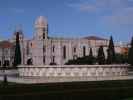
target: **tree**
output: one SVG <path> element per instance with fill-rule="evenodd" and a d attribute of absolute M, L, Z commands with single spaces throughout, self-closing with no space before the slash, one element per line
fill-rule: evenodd
<path fill-rule="evenodd" d="M 14 63 L 13 62 L 14 67 L 15 67 L 20 64 L 21 64 L 21 52 L 20 47 L 19 36 L 19 32 L 17 32 L 16 35 L 16 41 L 15 50 Z"/>
<path fill-rule="evenodd" d="M 88 61 L 89 64 L 94 64 L 96 61 L 95 57 L 93 55 L 92 48 L 90 48 L 89 56 Z"/>
<path fill-rule="evenodd" d="M 105 64 L 105 56 L 103 48 L 103 46 L 100 46 L 98 50 L 98 54 L 97 59 L 99 64 L 102 65 L 100 64 Z"/>
<path fill-rule="evenodd" d="M 119 64 L 123 64 L 128 63 L 128 56 L 125 54 L 116 53 L 115 55 L 116 57 L 116 63 Z"/>
<path fill-rule="evenodd" d="M 77 59 L 70 60 L 64 64 L 68 65 L 73 65 L 71 64 L 76 65 L 91 65 L 95 63 L 96 61 L 96 59 L 93 55 L 92 48 L 90 48 L 90 51 L 89 56 L 85 56 L 77 58 Z"/>
<path fill-rule="evenodd" d="M 109 45 L 107 51 L 107 64 L 111 64 L 115 63 L 115 52 L 113 40 L 112 35 L 110 38 Z"/>
<path fill-rule="evenodd" d="M 75 60 L 74 59 L 72 60 L 67 60 L 69 61 L 64 64 L 67 65 L 78 65 L 79 64 L 80 66 L 80 62 L 79 59 Z"/>
<path fill-rule="evenodd" d="M 129 50 L 128 55 L 128 63 L 133 66 L 133 36 L 131 41 Z"/>
<path fill-rule="evenodd" d="M 76 65 L 85 65 L 94 64 L 95 58 L 96 57 L 93 57 L 92 49 L 90 49 L 90 53 L 89 56 L 78 57 L 77 59 L 70 60 L 64 64 L 69 65 L 73 65 L 71 64 Z"/>

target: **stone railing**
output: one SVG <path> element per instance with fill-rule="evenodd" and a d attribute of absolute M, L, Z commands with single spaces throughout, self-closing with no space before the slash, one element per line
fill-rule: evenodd
<path fill-rule="evenodd" d="M 20 65 L 18 69 L 20 77 L 21 76 L 31 76 L 48 77 L 87 77 L 104 76 L 124 76 L 128 74 L 128 69 L 129 65 L 55 65 L 53 66 L 49 65 L 31 66 L 24 65 Z"/>

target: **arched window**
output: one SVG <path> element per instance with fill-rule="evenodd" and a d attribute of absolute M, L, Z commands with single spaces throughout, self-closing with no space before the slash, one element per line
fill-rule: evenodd
<path fill-rule="evenodd" d="M 9 68 L 10 62 L 9 64 L 9 60 L 4 60 L 4 62 L 3 66 L 6 67 L 8 66 Z"/>
<path fill-rule="evenodd" d="M 55 52 L 55 46 L 53 46 L 52 49 L 53 52 Z"/>
<path fill-rule="evenodd" d="M 29 58 L 27 61 L 27 65 L 33 65 L 33 61 L 32 58 Z"/>
<path fill-rule="evenodd" d="M 43 52 L 46 52 L 46 46 L 43 46 Z"/>
<path fill-rule="evenodd" d="M 45 56 L 43 56 L 43 64 L 45 64 Z"/>
<path fill-rule="evenodd" d="M 45 33 L 43 33 L 43 39 L 45 39 Z M 45 28 L 44 27 L 43 32 L 45 32 Z"/>
<path fill-rule="evenodd" d="M 10 64 L 9 60 L 6 60 L 6 66 L 10 67 L 9 66 Z"/>
<path fill-rule="evenodd" d="M 83 56 L 86 56 L 86 48 L 87 47 L 83 46 Z"/>
<path fill-rule="evenodd" d="M 32 48 L 32 43 L 30 43 L 30 44 Z"/>
<path fill-rule="evenodd" d="M 0 65 L 1 67 L 2 63 L 0 60 Z"/>
<path fill-rule="evenodd" d="M 63 46 L 63 59 L 66 59 L 66 46 Z"/>
<path fill-rule="evenodd" d="M 55 56 L 53 56 L 52 59 L 52 63 L 55 63 Z"/>
<path fill-rule="evenodd" d="M 76 47 L 74 47 L 73 50 L 74 53 L 76 53 Z"/>
<path fill-rule="evenodd" d="M 29 55 L 29 42 L 27 42 L 26 51 L 27 55 Z"/>
<path fill-rule="evenodd" d="M 57 65 L 55 61 L 55 56 L 52 56 L 51 62 L 50 65 Z"/>

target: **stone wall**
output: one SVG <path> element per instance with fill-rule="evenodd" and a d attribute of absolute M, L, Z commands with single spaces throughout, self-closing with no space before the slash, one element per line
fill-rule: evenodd
<path fill-rule="evenodd" d="M 104 76 L 124 76 L 128 74 L 128 67 L 130 66 L 126 65 L 57 65 L 53 66 L 52 64 L 52 66 L 48 65 L 37 66 L 33 66 L 21 65 L 18 69 L 20 77 L 21 76 L 31 76 L 48 77 L 87 77 Z"/>

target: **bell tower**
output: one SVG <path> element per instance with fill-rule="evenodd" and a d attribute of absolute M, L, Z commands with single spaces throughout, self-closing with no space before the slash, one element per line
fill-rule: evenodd
<path fill-rule="evenodd" d="M 46 18 L 42 16 L 39 16 L 35 22 L 35 31 L 36 29 L 35 38 L 38 40 L 47 39 L 48 35 L 48 24 Z"/>

